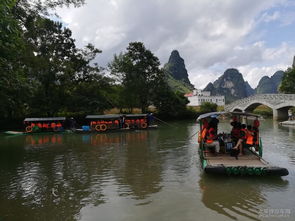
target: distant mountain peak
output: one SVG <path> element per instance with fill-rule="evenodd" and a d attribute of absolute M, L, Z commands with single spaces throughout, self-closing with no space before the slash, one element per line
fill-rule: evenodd
<path fill-rule="evenodd" d="M 210 91 L 212 95 L 224 95 L 227 103 L 231 102 L 237 99 L 243 98 L 247 96 L 249 96 L 249 94 L 253 93 L 253 90 L 249 84 L 247 85 L 244 80 L 242 75 L 238 70 L 234 68 L 230 68 L 225 71 L 223 75 L 218 78 L 214 83 L 210 83 L 205 87 L 204 91 Z"/>
<path fill-rule="evenodd" d="M 183 82 L 186 86 L 192 90 L 194 87 L 189 80 L 187 70 L 185 66 L 184 59 L 182 58 L 177 50 L 173 50 L 169 58 L 168 62 L 164 67 L 167 72 L 176 80 Z"/>
<path fill-rule="evenodd" d="M 284 75 L 284 72 L 280 70 L 274 73 L 271 77 L 263 76 L 260 80 L 256 89 L 255 90 L 250 86 L 248 82 L 244 80 L 243 75 L 237 69 L 233 68 L 229 68 L 213 83 L 210 82 L 204 89 L 203 91 L 210 91 L 212 95 L 224 95 L 227 104 L 235 100 L 247 97 L 255 94 L 255 93 L 259 94 L 272 93 L 278 93 L 278 89 Z"/>
<path fill-rule="evenodd" d="M 257 94 L 275 93 L 278 93 L 278 88 L 281 82 L 282 78 L 284 74 L 284 72 L 282 71 L 276 71 L 271 77 L 265 76 L 263 76 L 260 80 L 256 89 L 255 90 Z"/>

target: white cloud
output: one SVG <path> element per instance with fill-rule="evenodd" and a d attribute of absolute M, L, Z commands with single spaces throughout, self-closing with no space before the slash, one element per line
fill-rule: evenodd
<path fill-rule="evenodd" d="M 281 13 L 278 11 L 276 11 L 271 14 L 267 12 L 264 13 L 261 17 L 261 21 L 268 23 L 269 22 L 277 20 L 281 17 Z"/>
<path fill-rule="evenodd" d="M 295 52 L 293 48 L 289 49 L 286 43 L 276 48 L 267 48 L 262 38 L 249 43 L 249 36 L 254 35 L 255 28 L 261 21 L 270 22 L 280 18 L 281 14 L 277 11 L 270 13 L 267 10 L 290 2 L 286 0 L 216 0 L 212 1 L 204 0 L 151 0 L 147 1 L 129 0 L 86 0 L 86 5 L 80 8 L 61 9 L 57 12 L 72 31 L 79 47 L 89 42 L 104 51 L 99 57 L 99 63 L 104 66 L 111 61 L 113 54 L 124 50 L 130 41 L 141 41 L 160 58 L 162 64 L 166 63 L 172 50 L 177 49 L 185 61 L 191 81 L 198 87 L 204 87 L 209 81 L 213 81 L 224 72 L 226 68 L 235 67 L 239 69 L 252 86 L 256 84 L 257 78 L 274 70 L 278 67 L 285 67 Z"/>

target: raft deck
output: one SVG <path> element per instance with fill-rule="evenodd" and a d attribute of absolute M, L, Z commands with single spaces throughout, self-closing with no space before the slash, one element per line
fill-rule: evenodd
<path fill-rule="evenodd" d="M 203 152 L 204 159 L 205 164 L 203 165 L 206 173 L 216 174 L 239 175 L 264 175 L 285 176 L 289 174 L 288 169 L 270 165 L 270 164 L 253 152 L 249 150 L 245 149 L 244 155 L 236 157 L 230 156 L 230 153 L 225 153 L 216 155 L 215 153 L 207 152 Z"/>
<path fill-rule="evenodd" d="M 228 166 L 248 166 L 261 167 L 265 167 L 269 166 L 269 164 L 261 158 L 258 156 L 249 151 L 245 151 L 245 154 L 242 156 L 238 156 L 238 158 L 237 159 L 229 154 L 230 153 L 224 153 L 216 156 L 215 153 L 204 153 L 204 156 L 207 161 L 207 164 L 213 166 L 221 165 Z"/>

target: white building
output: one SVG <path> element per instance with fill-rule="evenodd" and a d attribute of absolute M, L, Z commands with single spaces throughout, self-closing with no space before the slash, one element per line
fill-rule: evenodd
<path fill-rule="evenodd" d="M 207 102 L 214 103 L 218 105 L 219 106 L 224 106 L 225 104 L 225 97 L 223 96 L 211 96 L 211 93 L 208 91 L 195 90 L 191 93 L 187 94 L 184 95 L 188 98 L 189 101 L 188 106 L 200 106 L 202 103 Z"/>

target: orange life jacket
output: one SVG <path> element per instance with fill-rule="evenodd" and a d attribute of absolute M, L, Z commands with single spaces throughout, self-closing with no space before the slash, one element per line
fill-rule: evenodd
<path fill-rule="evenodd" d="M 254 141 L 254 135 L 253 131 L 249 130 L 246 130 L 246 144 L 251 145 L 253 145 Z"/>
<path fill-rule="evenodd" d="M 207 128 L 204 128 L 201 133 L 201 137 L 203 141 L 206 137 L 207 132 Z"/>
<path fill-rule="evenodd" d="M 52 122 L 54 123 L 51 123 L 51 128 L 55 128 L 56 127 L 56 123 Z"/>
<path fill-rule="evenodd" d="M 207 128 L 203 128 L 200 133 L 199 131 L 198 134 L 198 143 L 200 143 L 204 140 L 205 140 L 207 132 Z"/>

